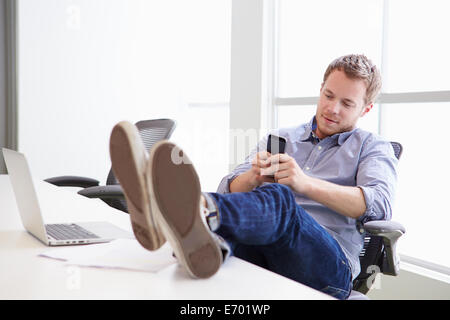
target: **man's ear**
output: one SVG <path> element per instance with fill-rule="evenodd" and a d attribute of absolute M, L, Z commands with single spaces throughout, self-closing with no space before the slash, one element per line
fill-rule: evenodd
<path fill-rule="evenodd" d="M 370 104 L 364 107 L 360 116 L 361 117 L 362 117 L 368 113 L 373 107 L 373 104 Z"/>

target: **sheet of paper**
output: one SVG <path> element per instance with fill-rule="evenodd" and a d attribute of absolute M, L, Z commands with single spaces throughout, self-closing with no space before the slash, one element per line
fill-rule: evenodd
<path fill-rule="evenodd" d="M 86 266 L 101 268 L 117 268 L 131 270 L 151 272 L 157 272 L 176 262 L 176 260 L 172 255 L 172 250 L 168 242 L 159 249 L 155 251 L 149 251 L 144 248 L 134 239 L 118 239 L 107 243 L 73 246 L 69 246 L 53 248 L 40 254 L 40 256 L 61 260 L 73 265 Z"/>

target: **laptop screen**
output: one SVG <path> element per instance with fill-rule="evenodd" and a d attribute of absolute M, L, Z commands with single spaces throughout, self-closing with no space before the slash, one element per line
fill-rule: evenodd
<path fill-rule="evenodd" d="M 31 173 L 26 159 L 24 154 L 4 148 L 2 148 L 5 161 L 8 172 L 16 199 L 17 206 L 19 210 L 22 222 L 26 230 L 45 243 L 48 243 L 44 224 L 39 205 L 37 196 L 32 179 Z"/>

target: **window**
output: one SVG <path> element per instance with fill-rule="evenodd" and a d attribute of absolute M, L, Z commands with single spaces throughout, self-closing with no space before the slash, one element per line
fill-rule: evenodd
<path fill-rule="evenodd" d="M 432 0 L 428 1 L 418 0 L 390 0 L 387 11 L 387 16 L 386 55 L 384 90 L 388 92 L 438 91 L 443 90 L 450 90 L 450 82 L 447 77 L 450 70 L 450 42 L 445 40 L 450 29 L 450 21 L 447 16 L 450 9 L 450 3 L 445 0 Z"/>
<path fill-rule="evenodd" d="M 450 69 L 448 57 L 450 53 L 450 44 L 443 40 L 445 30 L 450 30 L 450 22 L 444 15 L 450 8 L 450 4 L 446 0 L 416 1 L 390 0 L 386 11 L 387 33 L 385 53 L 385 93 L 399 93 L 395 99 L 384 105 L 380 131 L 387 139 L 401 142 L 404 146 L 404 152 L 399 167 L 399 179 L 398 192 L 394 217 L 405 225 L 407 232 L 399 245 L 399 253 L 450 268 L 450 254 L 446 247 L 445 226 L 450 220 L 449 216 L 446 212 L 446 190 L 450 175 L 448 169 L 449 154 L 442 145 L 447 133 L 446 119 L 450 117 L 450 90 L 450 83 L 447 79 Z M 424 92 L 423 97 L 414 92 Z M 406 15 L 405 5 L 408 9 Z"/>
<path fill-rule="evenodd" d="M 419 254 L 421 259 L 441 265 L 450 265 L 446 227 L 450 222 L 446 201 L 448 194 L 448 183 L 450 179 L 450 171 L 447 166 L 450 161 L 450 155 L 445 144 L 448 124 L 447 119 L 450 115 L 450 102 L 443 102 L 439 103 L 409 103 L 389 104 L 385 105 L 389 115 L 386 119 L 384 125 L 386 129 L 385 135 L 391 140 L 401 142 L 404 148 L 402 158 L 399 164 L 399 176 L 396 199 L 393 215 L 393 219 L 402 223 L 408 231 L 398 243 L 399 252 L 409 256 L 417 257 Z"/>
<path fill-rule="evenodd" d="M 315 114 L 316 109 L 316 105 L 291 105 L 287 106 L 279 107 L 278 114 L 278 119 L 279 127 L 290 127 L 297 126 L 300 124 L 307 122 L 312 119 Z"/>
<path fill-rule="evenodd" d="M 417 262 L 430 267 L 436 265 L 450 271 L 450 254 L 446 247 L 446 226 L 450 221 L 445 200 L 450 173 L 446 168 L 450 157 L 446 149 L 446 121 L 450 116 L 450 83 L 447 78 L 450 73 L 450 43 L 444 40 L 446 31 L 450 29 L 450 21 L 446 16 L 450 8 L 450 2 L 443 0 L 427 0 L 343 1 L 322 0 L 307 3 L 293 0 L 278 0 L 278 38 L 275 42 L 278 57 L 275 63 L 279 72 L 275 80 L 275 116 L 280 127 L 293 126 L 309 121 L 315 112 L 315 102 L 318 98 L 320 86 L 327 65 L 336 57 L 350 53 L 364 53 L 381 68 L 383 79 L 382 94 L 372 110 L 358 122 L 361 128 L 380 134 L 389 140 L 402 143 L 404 150 L 399 166 L 399 181 L 393 215 L 393 219 L 402 223 L 408 231 L 399 241 L 398 250 L 404 261 Z"/>
<path fill-rule="evenodd" d="M 293 111 L 291 105 L 297 105 L 299 109 L 311 103 L 310 99 L 306 99 L 304 103 L 294 98 L 318 97 L 325 70 L 329 63 L 337 57 L 350 53 L 363 53 L 370 57 L 374 63 L 379 65 L 381 61 L 382 29 L 382 1 L 376 0 L 365 1 L 351 0 L 340 1 L 324 0 L 305 2 L 293 0 L 279 0 L 278 49 L 278 59 L 277 63 L 278 75 L 277 89 L 275 103 L 279 106 L 278 125 L 282 127 L 291 124 L 283 121 L 294 118 L 299 120 L 298 124 L 311 120 L 283 115 Z M 363 128 L 378 131 L 378 111 L 375 107 L 364 119 L 359 125 Z M 304 115 L 304 111 L 294 111 Z"/>
<path fill-rule="evenodd" d="M 363 1 L 353 0 L 336 1 L 330 0 L 305 1 L 291 0 L 279 0 L 279 53 L 278 68 L 279 72 L 278 97 L 293 97 L 318 96 L 324 72 L 329 63 L 337 57 L 350 53 L 363 53 L 372 58 L 375 64 L 381 63 L 382 19 L 382 1 L 376 0 Z"/>

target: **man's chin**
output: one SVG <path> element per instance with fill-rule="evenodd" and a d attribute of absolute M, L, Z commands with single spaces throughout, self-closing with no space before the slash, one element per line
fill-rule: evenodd
<path fill-rule="evenodd" d="M 323 139 L 329 136 L 331 136 L 339 132 L 340 131 L 332 128 L 326 127 L 320 127 L 320 125 L 317 129 L 316 133 L 320 139 Z M 318 131 L 320 132 L 317 132 Z"/>

